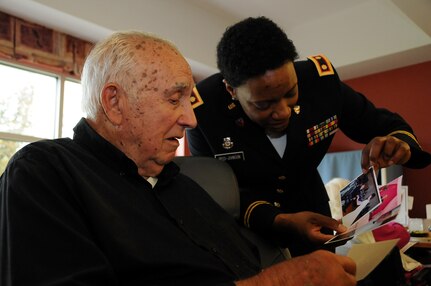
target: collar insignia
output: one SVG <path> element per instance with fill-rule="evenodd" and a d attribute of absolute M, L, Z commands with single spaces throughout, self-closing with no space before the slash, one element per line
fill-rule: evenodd
<path fill-rule="evenodd" d="M 234 144 L 231 140 L 231 138 L 230 137 L 227 137 L 223 138 L 223 140 L 222 147 L 227 150 L 232 148 Z"/>
<path fill-rule="evenodd" d="M 235 108 L 236 106 L 237 105 L 233 102 L 228 105 L 228 109 L 231 110 Z"/>
<path fill-rule="evenodd" d="M 192 93 L 190 97 L 190 101 L 193 109 L 194 109 L 199 106 L 203 104 L 205 104 L 204 103 L 196 87 L 194 87 Z"/>

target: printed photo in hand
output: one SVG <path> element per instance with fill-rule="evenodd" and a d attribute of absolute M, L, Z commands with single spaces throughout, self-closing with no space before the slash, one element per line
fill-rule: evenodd
<path fill-rule="evenodd" d="M 325 243 L 326 244 L 345 242 L 355 236 L 370 230 L 375 229 L 393 220 L 397 219 L 403 199 L 402 194 L 402 175 L 384 186 L 379 187 L 378 195 L 380 199 L 380 203 L 373 207 L 372 211 L 367 212 L 352 224 L 347 231 L 334 237 Z M 350 213 L 347 213 L 348 216 Z"/>

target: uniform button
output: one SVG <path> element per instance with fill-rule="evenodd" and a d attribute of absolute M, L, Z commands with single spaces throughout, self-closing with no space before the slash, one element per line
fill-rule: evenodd
<path fill-rule="evenodd" d="M 182 219 L 178 219 L 178 223 L 181 225 L 185 224 L 184 223 Z"/>
<path fill-rule="evenodd" d="M 119 175 L 121 176 L 125 176 L 125 172 L 120 172 Z"/>
<path fill-rule="evenodd" d="M 285 180 L 286 178 L 286 176 L 282 175 L 283 176 L 279 176 L 278 179 L 281 180 Z"/>
<path fill-rule="evenodd" d="M 279 202 L 275 202 L 273 203 L 275 207 L 280 207 L 281 206 Z"/>
<path fill-rule="evenodd" d="M 213 253 L 217 253 L 217 249 L 214 247 L 212 247 L 211 250 Z"/>
<path fill-rule="evenodd" d="M 276 189 L 276 192 L 280 194 L 283 194 L 284 192 L 284 190 L 282 189 Z"/>

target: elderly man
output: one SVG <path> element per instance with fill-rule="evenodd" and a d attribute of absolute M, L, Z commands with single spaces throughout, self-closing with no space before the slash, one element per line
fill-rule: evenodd
<path fill-rule="evenodd" d="M 178 166 L 171 162 L 185 130 L 196 126 L 196 120 L 190 103 L 193 81 L 190 67 L 175 47 L 163 39 L 137 32 L 118 32 L 97 44 L 87 58 L 82 77 L 84 92 L 83 104 L 87 114 L 76 126 L 73 140 L 67 138 L 36 142 L 28 145 L 15 154 L 0 180 L 1 239 L 0 244 L 0 284 L 5 286 L 22 285 L 273 285 L 355 285 L 355 263 L 350 259 L 325 251 L 319 251 L 280 263 L 262 271 L 254 247 L 242 237 L 234 220 L 216 204 L 202 188 L 189 178 L 179 173 Z"/>

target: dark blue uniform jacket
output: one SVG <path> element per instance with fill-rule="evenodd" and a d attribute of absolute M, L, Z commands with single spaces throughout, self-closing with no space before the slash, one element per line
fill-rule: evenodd
<path fill-rule="evenodd" d="M 327 193 L 317 170 L 318 165 L 326 154 L 336 132 L 341 130 L 354 141 L 365 144 L 375 137 L 391 134 L 409 144 L 413 155 L 405 167 L 422 168 L 431 163 L 431 155 L 423 151 L 417 141 L 412 129 L 399 115 L 382 108 L 377 108 L 363 95 L 355 91 L 340 80 L 330 63 L 323 58 L 323 62 L 298 61 L 294 64 L 298 79 L 299 93 L 298 105 L 300 109 L 298 114 L 292 113 L 287 133 L 287 146 L 281 159 L 262 129 L 248 118 L 237 101 L 233 101 L 230 94 L 226 91 L 221 74 L 215 74 L 197 84 L 194 95 L 192 99 L 198 122 L 197 128 L 187 131 L 187 137 L 192 155 L 214 156 L 229 163 L 236 173 L 241 190 L 241 219 L 244 224 L 265 235 L 280 238 L 280 234 L 274 234 L 271 227 L 275 215 L 282 212 L 312 211 L 330 216 Z M 326 72 L 322 72 L 321 67 L 326 64 L 328 68 Z"/>

